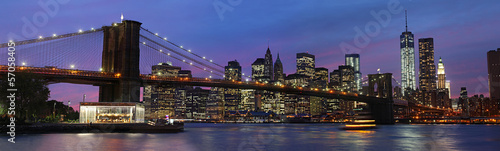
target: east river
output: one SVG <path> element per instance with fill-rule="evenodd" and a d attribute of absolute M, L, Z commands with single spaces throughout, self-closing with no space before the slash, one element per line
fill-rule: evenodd
<path fill-rule="evenodd" d="M 221 150 L 253 151 L 262 150 L 312 150 L 316 151 L 323 150 L 482 150 L 500 150 L 500 125 L 383 125 L 374 130 L 352 131 L 340 130 L 341 124 L 222 124 L 200 123 L 186 123 L 184 132 L 163 134 L 129 133 L 93 133 L 71 134 L 45 134 L 17 135 L 15 145 L 7 141 L 8 136 L 0 136 L 0 151 L 47 150 L 95 151 L 134 150 L 148 150 L 152 151 L 161 150 L 169 151 L 174 150 L 188 151 Z"/>

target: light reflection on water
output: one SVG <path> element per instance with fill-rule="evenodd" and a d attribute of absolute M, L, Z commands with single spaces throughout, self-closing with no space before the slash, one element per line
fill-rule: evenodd
<path fill-rule="evenodd" d="M 8 137 L 2 136 L 0 138 L 5 141 L 0 141 L 1 150 L 73 150 L 77 151 L 98 150 L 152 150 L 181 150 L 185 151 L 208 150 L 325 150 L 475 150 L 478 146 L 485 150 L 495 150 L 500 148 L 500 125 L 398 125 L 378 126 L 378 129 L 372 130 L 343 131 L 339 129 L 342 125 L 328 124 L 225 124 L 187 123 L 185 132 L 166 134 L 118 133 L 56 134 L 20 135 L 16 136 L 16 144 L 11 144 L 7 142 Z"/>

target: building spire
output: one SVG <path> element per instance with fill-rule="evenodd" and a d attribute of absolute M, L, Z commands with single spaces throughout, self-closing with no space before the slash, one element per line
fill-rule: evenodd
<path fill-rule="evenodd" d="M 406 32 L 408 32 L 407 19 L 407 11 L 405 8 L 405 24 Z"/>
<path fill-rule="evenodd" d="M 270 53 L 268 54 L 272 53 L 270 52 L 269 43 L 269 38 L 268 41 L 268 50 L 267 48 L 266 54 Z"/>

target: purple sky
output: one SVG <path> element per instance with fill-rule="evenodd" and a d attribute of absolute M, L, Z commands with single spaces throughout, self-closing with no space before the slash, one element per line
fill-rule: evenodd
<path fill-rule="evenodd" d="M 380 25 L 371 13 L 372 11 L 376 13 L 388 11 L 388 3 L 399 2 L 398 8 L 407 9 L 409 30 L 415 35 L 415 39 L 430 37 L 434 38 L 436 64 L 438 58 L 442 57 L 445 64 L 447 79 L 451 81 L 452 97 L 457 97 L 461 87 L 466 86 L 470 95 L 482 94 L 488 97 L 487 80 L 486 52 L 500 47 L 500 19 L 500 2 L 492 0 L 479 2 L 471 1 L 432 1 L 428 0 L 374 1 L 369 0 L 363 1 L 297 1 L 293 3 L 283 0 L 268 1 L 260 0 L 256 1 L 252 0 L 230 1 L 223 0 L 169 1 L 122 1 L 114 0 L 103 2 L 94 0 L 82 1 L 71 0 L 64 4 L 58 4 L 58 12 L 47 15 L 47 22 L 39 26 L 33 35 L 23 34 L 23 18 L 31 22 L 35 16 L 45 13 L 44 8 L 34 1 L 31 3 L 16 1 L 3 2 L 0 11 L 1 22 L 0 41 L 7 42 L 10 38 L 8 33 L 13 33 L 25 39 L 30 39 L 43 35 L 48 36 L 54 33 L 61 34 L 75 32 L 79 29 L 97 28 L 120 20 L 120 13 L 124 14 L 125 18 L 142 22 L 144 27 L 192 50 L 196 53 L 212 59 L 219 64 L 226 65 L 229 60 L 238 60 L 242 66 L 244 73 L 250 74 L 251 70 L 250 65 L 258 57 L 264 57 L 268 41 L 275 61 L 278 51 L 286 74 L 295 73 L 295 53 L 306 52 L 316 55 L 316 66 L 329 68 L 329 73 L 344 62 L 344 52 L 339 45 L 344 42 L 352 46 L 357 34 L 356 27 L 364 31 L 368 24 L 370 30 L 375 31 L 374 22 L 379 30 L 369 37 L 370 42 L 358 50 L 361 57 L 361 71 L 363 75 L 376 73 L 378 67 L 383 72 L 392 72 L 396 79 L 400 80 L 400 59 L 399 36 L 404 30 L 404 10 L 390 14 L 390 18 L 386 25 Z M 51 92 L 51 98 L 60 101 L 73 101 L 72 106 L 76 107 L 83 94 L 87 94 L 87 101 L 98 101 L 98 87 L 86 85 L 62 84 L 49 85 Z M 196 77 L 203 77 L 207 75 L 199 71 L 193 71 Z M 185 69 L 192 69 L 176 61 L 173 65 L 181 66 Z M 227 10 L 222 13 L 218 13 L 216 7 Z M 416 55 L 418 58 L 418 43 L 416 42 Z"/>

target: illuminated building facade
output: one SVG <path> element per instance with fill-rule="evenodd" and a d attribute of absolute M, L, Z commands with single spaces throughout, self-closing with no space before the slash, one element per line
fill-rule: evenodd
<path fill-rule="evenodd" d="M 175 113 L 175 117 L 172 118 L 181 119 L 186 119 L 187 117 L 186 113 L 187 113 L 186 109 L 187 101 L 186 94 L 187 96 L 187 88 L 177 88 L 175 91 L 175 110 L 174 108 Z"/>
<path fill-rule="evenodd" d="M 420 87 L 421 99 L 424 105 L 429 106 L 436 107 L 436 97 L 437 91 L 436 80 L 437 82 L 436 75 L 436 71 L 434 61 L 434 49 L 433 38 L 420 38 L 419 41 L 419 83 Z"/>
<path fill-rule="evenodd" d="M 305 53 L 298 53 L 296 54 L 297 72 L 295 73 L 305 75 L 310 79 L 311 79 L 314 77 L 315 69 L 315 56 L 311 54 Z"/>
<path fill-rule="evenodd" d="M 187 91 L 186 98 L 186 117 L 189 119 L 206 119 L 206 108 L 209 96 L 210 90 L 206 90 L 199 88 L 201 87 L 196 87 L 195 89 L 189 90 Z"/>
<path fill-rule="evenodd" d="M 145 109 L 143 103 L 133 102 L 80 102 L 80 117 L 79 119 L 80 123 L 140 123 L 144 123 L 144 119 Z"/>
<path fill-rule="evenodd" d="M 241 94 L 240 89 L 224 88 L 224 99 L 225 109 L 226 111 L 231 110 L 238 110 L 238 107 L 241 101 Z M 239 63 L 235 60 L 236 61 L 230 61 L 228 62 L 228 66 L 225 66 L 225 74 L 224 79 L 227 80 L 241 81 L 242 72 L 241 71 L 241 67 Z"/>
<path fill-rule="evenodd" d="M 468 117 L 469 115 L 469 100 L 467 92 L 466 87 L 461 87 L 460 96 L 458 103 L 457 102 L 458 107 L 456 107 L 462 111 L 462 116 Z"/>
<path fill-rule="evenodd" d="M 284 97 L 285 114 L 310 114 L 310 97 L 308 96 L 290 94 L 286 94 Z M 309 86 L 310 77 L 306 75 L 302 74 L 289 74 L 285 79 L 285 81 L 286 85 L 303 88 Z"/>
<path fill-rule="evenodd" d="M 437 71 L 438 77 L 438 81 L 437 88 L 440 89 L 445 89 L 446 87 L 446 78 L 444 64 L 442 61 L 441 57 L 439 60 L 438 67 L 438 73 Z"/>
<path fill-rule="evenodd" d="M 173 66 L 171 62 L 166 62 L 168 63 L 160 63 L 157 65 L 153 65 L 152 68 L 152 75 L 163 77 L 177 77 L 179 72 L 182 69 L 179 67 Z"/>
<path fill-rule="evenodd" d="M 241 91 L 241 102 L 238 110 L 246 110 L 250 111 L 255 110 L 256 107 L 255 106 L 256 99 L 255 98 L 255 90 L 249 89 L 244 89 L 242 90 Z"/>
<path fill-rule="evenodd" d="M 400 37 L 400 43 L 401 75 L 401 80 L 402 92 L 403 96 L 407 96 L 412 92 L 406 92 L 409 91 L 407 90 L 412 91 L 416 90 L 415 71 L 415 68 L 414 63 L 415 65 L 414 46 L 414 35 L 410 32 L 408 30 L 407 23 L 406 26 L 406 31 L 401 34 Z"/>
<path fill-rule="evenodd" d="M 265 75 L 265 59 L 263 58 L 259 58 L 255 60 L 253 64 L 252 62 L 252 79 L 253 81 L 257 81 L 261 82 L 270 81 L 270 77 Z"/>
<path fill-rule="evenodd" d="M 176 97 L 175 99 L 176 89 L 173 85 L 146 85 L 144 89 L 143 96 L 143 100 L 145 104 L 146 110 L 146 119 L 154 119 L 163 118 L 167 115 L 171 117 L 175 117 Z M 181 69 L 180 67 L 172 66 L 171 61 L 166 63 L 160 63 L 157 65 L 152 66 L 152 75 L 159 77 L 178 77 L 179 73 Z"/>
<path fill-rule="evenodd" d="M 310 87 L 318 89 L 318 91 L 320 91 L 327 88 L 328 80 L 328 69 L 321 67 L 319 68 L 315 68 L 315 74 L 312 82 L 312 86 Z M 311 115 L 321 115 L 325 113 L 326 113 L 327 104 L 327 100 L 326 98 L 310 96 L 310 107 Z"/>
<path fill-rule="evenodd" d="M 448 88 L 448 93 L 450 99 L 451 97 L 451 81 L 450 80 L 446 80 L 445 87 L 447 90 Z"/>
<path fill-rule="evenodd" d="M 328 69 L 322 67 L 320 68 L 315 68 L 315 72 L 312 85 L 313 88 L 323 89 L 327 88 L 328 78 Z"/>
<path fill-rule="evenodd" d="M 341 65 L 340 67 L 339 65 L 340 77 L 340 90 L 342 91 L 353 92 L 357 92 L 356 84 L 355 81 L 354 68 L 351 66 L 345 65 Z"/>
<path fill-rule="evenodd" d="M 361 84 L 362 79 L 362 75 L 360 71 L 360 55 L 358 54 L 345 54 L 345 65 L 352 66 L 354 70 L 354 74 L 355 78 L 354 80 L 356 85 L 356 91 L 360 91 L 358 90 L 362 88 L 362 82 Z"/>
<path fill-rule="evenodd" d="M 225 111 L 224 108 L 224 88 L 214 87 L 212 87 L 209 92 L 209 98 L 206 105 L 206 115 L 207 119 L 221 120 L 225 117 L 223 116 Z"/>
<path fill-rule="evenodd" d="M 419 39 L 419 78 L 420 90 L 422 91 L 426 91 L 428 92 L 436 89 L 436 71 L 434 61 L 434 49 L 433 38 L 423 38 Z M 443 70 L 444 72 L 444 67 Z"/>
<path fill-rule="evenodd" d="M 236 60 L 234 61 L 230 61 L 228 62 L 228 66 L 225 66 L 225 73 L 224 80 L 230 80 L 241 81 L 242 71 L 240 64 Z"/>
<path fill-rule="evenodd" d="M 340 70 L 335 70 L 330 73 L 330 77 L 329 88 L 336 90 L 340 90 L 341 82 L 341 74 Z"/>

